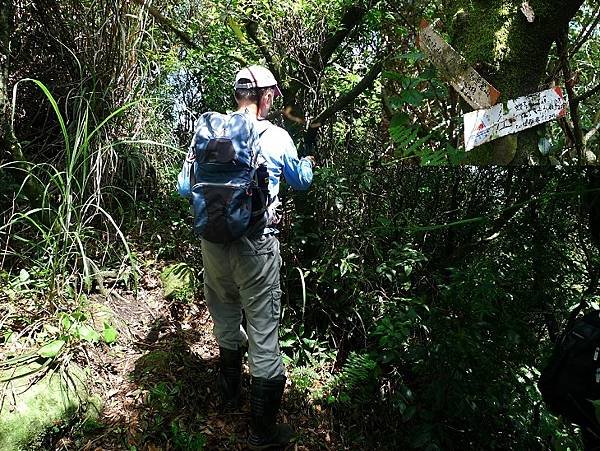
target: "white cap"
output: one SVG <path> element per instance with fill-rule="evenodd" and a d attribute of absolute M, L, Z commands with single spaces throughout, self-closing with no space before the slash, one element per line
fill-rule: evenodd
<path fill-rule="evenodd" d="M 277 84 L 277 82 L 271 71 L 264 67 L 258 65 L 254 65 L 242 69 L 237 73 L 235 81 L 234 90 L 239 88 L 244 89 L 274 87 L 274 97 L 280 96 L 281 92 Z M 245 79 L 250 80 L 250 82 L 240 83 L 240 79 Z"/>

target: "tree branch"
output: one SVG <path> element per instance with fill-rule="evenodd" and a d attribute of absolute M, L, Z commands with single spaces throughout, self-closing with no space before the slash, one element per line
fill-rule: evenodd
<path fill-rule="evenodd" d="M 335 51 L 339 46 L 362 20 L 367 13 L 367 9 L 357 6 L 350 6 L 342 17 L 340 29 L 328 36 L 319 50 L 311 59 L 311 66 L 317 68 L 322 68 L 327 64 Z"/>
<path fill-rule="evenodd" d="M 341 110 L 351 103 L 355 98 L 372 85 L 383 69 L 383 62 L 380 61 L 375 63 L 361 81 L 356 84 L 351 90 L 341 95 L 327 108 L 315 117 L 311 122 L 311 127 L 320 127 L 321 124 L 332 116 L 337 112 Z"/>
<path fill-rule="evenodd" d="M 362 6 L 352 5 L 347 8 L 340 21 L 340 26 L 326 37 L 323 43 L 307 62 L 314 70 L 322 70 L 342 43 L 363 19 L 369 10 Z M 381 63 L 375 65 L 367 75 L 349 92 L 341 96 L 328 108 L 318 115 L 318 120 L 313 120 L 313 128 L 319 127 L 321 123 L 346 106 L 372 83 L 382 70 Z M 255 45 L 278 81 L 283 81 L 283 76 L 281 64 L 276 58 L 273 53 L 259 35 L 257 22 L 250 17 L 245 23 L 248 36 Z M 306 120 L 301 113 L 297 114 L 295 99 L 297 92 L 301 88 L 299 83 L 293 83 L 293 79 L 289 84 L 285 84 L 281 88 L 286 107 L 281 113 L 289 120 L 301 124 L 306 124 Z"/>
<path fill-rule="evenodd" d="M 566 25 L 557 40 L 557 49 L 560 54 L 560 61 L 565 82 L 565 86 L 567 91 L 573 129 L 578 160 L 582 165 L 586 161 L 584 151 L 585 144 L 579 114 L 579 104 L 576 100 L 574 89 L 573 75 L 571 69 L 566 49 L 568 48 L 568 25 Z"/>
<path fill-rule="evenodd" d="M 133 2 L 146 9 L 149 13 L 159 24 L 168 29 L 172 32 L 185 44 L 189 47 L 196 50 L 200 50 L 200 46 L 194 42 L 191 36 L 173 25 L 172 21 L 167 18 L 160 13 L 156 8 L 150 5 L 144 0 L 133 0 Z"/>
<path fill-rule="evenodd" d="M 578 96 L 573 100 L 579 103 L 580 103 L 597 94 L 600 93 L 600 82 L 598 85 L 579 96 Z"/>
<path fill-rule="evenodd" d="M 587 41 L 594 31 L 600 22 L 600 7 L 599 5 L 595 13 L 595 18 L 590 25 L 589 29 L 583 28 L 582 29 L 578 38 L 575 45 L 569 50 L 569 55 L 573 56 L 583 45 Z"/>
<path fill-rule="evenodd" d="M 600 122 L 598 122 L 584 137 L 584 143 L 587 143 L 600 129 Z"/>
<path fill-rule="evenodd" d="M 267 65 L 273 74 L 276 80 L 281 84 L 283 80 L 282 81 L 281 65 L 276 60 L 265 42 L 258 35 L 258 23 L 250 18 L 246 22 L 246 28 L 249 38 L 255 43 L 266 62 Z M 287 96 L 287 92 L 283 87 L 279 86 L 285 99 Z"/>
<path fill-rule="evenodd" d="M 147 4 L 145 0 L 134 0 L 132 1 L 148 11 L 148 12 L 160 25 L 173 33 L 188 47 L 195 50 L 201 50 L 201 47 L 195 42 L 191 36 L 173 25 L 172 21 L 164 16 L 155 8 Z M 243 58 L 237 55 L 231 53 L 227 55 L 244 66 L 248 66 L 248 62 Z"/>

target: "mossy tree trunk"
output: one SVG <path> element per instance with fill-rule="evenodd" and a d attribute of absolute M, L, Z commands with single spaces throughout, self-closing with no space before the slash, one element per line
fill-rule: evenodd
<path fill-rule="evenodd" d="M 501 102 L 548 88 L 545 77 L 549 54 L 552 46 L 583 4 L 585 0 L 527 0 L 535 15 L 533 22 L 529 22 L 522 10 L 523 0 L 448 0 L 447 10 L 449 14 L 446 21 L 451 24 L 452 43 L 482 75 L 502 93 Z M 526 164 L 530 157 L 543 162 L 544 159 L 538 150 L 538 127 L 521 132 L 516 135 L 503 138 L 478 148 L 472 154 L 473 162 L 492 164 Z"/>

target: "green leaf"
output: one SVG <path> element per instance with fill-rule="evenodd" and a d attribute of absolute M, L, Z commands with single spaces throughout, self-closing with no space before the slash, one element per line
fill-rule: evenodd
<path fill-rule="evenodd" d="M 398 59 L 407 59 L 409 62 L 414 64 L 416 62 L 424 59 L 426 57 L 425 56 L 422 52 L 418 51 L 413 51 L 399 56 Z"/>
<path fill-rule="evenodd" d="M 401 96 L 391 96 L 388 100 L 389 105 L 392 110 L 396 110 L 401 108 L 404 104 L 404 103 L 400 97 Z"/>
<path fill-rule="evenodd" d="M 280 341 L 280 347 L 287 348 L 285 347 L 290 347 L 295 344 L 295 340 L 293 339 L 285 339 Z"/>
<path fill-rule="evenodd" d="M 66 343 L 64 340 L 55 340 L 43 346 L 38 350 L 38 354 L 42 357 L 47 358 L 55 357 L 60 351 Z"/>
<path fill-rule="evenodd" d="M 50 335 L 57 335 L 60 333 L 60 329 L 57 327 L 53 325 L 49 324 L 45 324 L 44 327 L 44 328 L 48 333 Z"/>
<path fill-rule="evenodd" d="M 104 324 L 104 328 L 103 335 L 104 341 L 108 344 L 115 342 L 118 336 L 118 332 L 117 331 L 112 325 L 105 323 Z"/>
<path fill-rule="evenodd" d="M 71 316 L 74 320 L 79 321 L 84 321 L 87 319 L 85 314 L 81 312 L 77 311 L 75 312 L 73 312 Z"/>
<path fill-rule="evenodd" d="M 396 127 L 401 126 L 410 127 L 412 123 L 411 116 L 405 112 L 401 112 L 393 116 L 391 123 L 391 127 Z"/>
<path fill-rule="evenodd" d="M 25 282 L 29 280 L 30 279 L 30 275 L 25 269 L 21 269 L 19 276 L 19 278 L 21 282 Z"/>
<path fill-rule="evenodd" d="M 78 333 L 81 339 L 82 339 L 89 342 L 95 342 L 99 341 L 100 337 L 100 335 L 91 327 L 87 325 L 80 325 L 78 328 Z"/>
<path fill-rule="evenodd" d="M 10 342 L 14 334 L 14 332 L 13 331 L 9 329 L 3 333 L 3 339 L 5 343 L 6 343 Z"/>
<path fill-rule="evenodd" d="M 47 98 L 51 105 L 55 113 L 60 125 L 61 129 L 65 142 L 65 147 L 67 151 L 67 154 L 70 154 L 71 150 L 68 131 L 62 114 L 55 99 L 52 95 L 47 87 L 40 81 L 35 79 L 26 78 L 17 82 L 14 89 L 16 89 L 16 86 L 23 82 L 32 82 L 36 84 L 43 92 Z M 12 116 L 12 120 L 14 120 L 15 109 L 13 108 Z"/>
<path fill-rule="evenodd" d="M 418 106 L 423 102 L 424 97 L 417 89 L 411 88 L 412 89 L 407 89 L 402 92 L 400 96 L 401 101 L 414 106 Z"/>
<path fill-rule="evenodd" d="M 63 328 L 67 331 L 71 328 L 71 321 L 68 315 L 64 314 L 61 319 L 61 323 Z"/>
<path fill-rule="evenodd" d="M 393 71 L 384 71 L 381 76 L 388 79 L 402 81 L 405 77 L 405 76 L 397 72 Z"/>
<path fill-rule="evenodd" d="M 428 68 L 420 74 L 420 78 L 424 80 L 431 80 L 437 77 L 437 73 L 435 68 L 433 66 Z"/>

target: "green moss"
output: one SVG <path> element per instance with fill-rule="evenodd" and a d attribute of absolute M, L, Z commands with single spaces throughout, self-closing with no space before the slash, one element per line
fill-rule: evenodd
<path fill-rule="evenodd" d="M 517 150 L 517 146 L 518 142 L 517 135 L 509 135 L 502 138 L 496 140 L 492 142 L 492 153 L 491 151 L 492 158 L 495 164 L 508 165 L 512 162 L 515 157 Z"/>
<path fill-rule="evenodd" d="M 505 165 L 514 164 L 515 157 L 517 154 L 518 140 L 517 135 L 509 135 L 484 144 L 475 148 L 467 153 L 465 161 L 465 164 L 482 166 L 487 165 Z"/>
<path fill-rule="evenodd" d="M 484 63 L 490 66 L 497 68 L 500 62 L 505 56 L 508 50 L 507 41 L 511 20 L 514 14 L 514 5 L 509 1 L 483 1 L 457 0 L 453 10 L 451 36 L 453 44 L 471 64 Z"/>
<path fill-rule="evenodd" d="M 489 0 L 454 0 L 449 19 L 452 25 L 450 31 L 451 43 L 468 61 L 473 66 L 501 92 L 504 99 L 512 98 L 533 91 L 538 85 L 544 69 L 552 33 L 548 31 L 545 21 L 552 23 L 557 11 L 552 12 L 547 2 L 530 2 L 536 14 L 536 18 L 533 24 L 527 24 L 520 10 L 521 2 L 516 0 L 493 1 Z"/>
<path fill-rule="evenodd" d="M 495 164 L 491 157 L 492 153 L 492 143 L 487 143 L 477 147 L 466 153 L 464 163 L 465 165 L 485 166 Z"/>
<path fill-rule="evenodd" d="M 168 266 L 163 270 L 160 277 L 163 284 L 164 298 L 178 300 L 188 300 L 192 298 L 195 292 L 196 281 L 193 269 L 188 265 L 184 263 L 177 263 Z"/>
<path fill-rule="evenodd" d="M 510 49 L 508 42 L 513 18 L 511 15 L 507 15 L 504 24 L 495 32 L 494 49 L 493 53 L 497 61 L 505 59 L 509 57 Z"/>
<path fill-rule="evenodd" d="M 172 357 L 167 351 L 157 350 L 144 355 L 137 360 L 135 366 L 135 372 L 138 373 L 145 374 L 154 373 L 159 374 L 167 372 L 169 369 Z"/>
<path fill-rule="evenodd" d="M 0 374 L 0 378 L 15 377 L 9 384 L 6 391 L 7 395 L 0 411 L 0 451 L 12 451 L 26 449 L 32 446 L 44 435 L 49 428 L 68 423 L 78 411 L 85 411 L 88 418 L 96 418 L 101 407 L 101 398 L 89 396 L 86 386 L 87 376 L 83 370 L 71 363 L 65 372 L 50 372 L 43 378 L 30 386 L 36 374 L 30 375 L 25 374 L 38 368 L 40 364 L 31 364 Z"/>
<path fill-rule="evenodd" d="M 454 0 L 447 19 L 452 25 L 450 35 L 452 44 L 482 76 L 501 92 L 501 101 L 507 101 L 539 90 L 547 63 L 549 51 L 558 31 L 568 20 L 575 6 L 554 0 L 529 0 L 530 4 L 535 13 L 535 20 L 530 24 L 520 11 L 522 0 Z M 525 131 L 518 134 L 517 147 L 513 149 L 515 142 L 514 138 L 499 140 L 470 152 L 467 159 L 470 164 L 505 164 L 511 156 L 511 164 L 526 164 L 529 158 L 540 159 L 535 131 Z"/>

